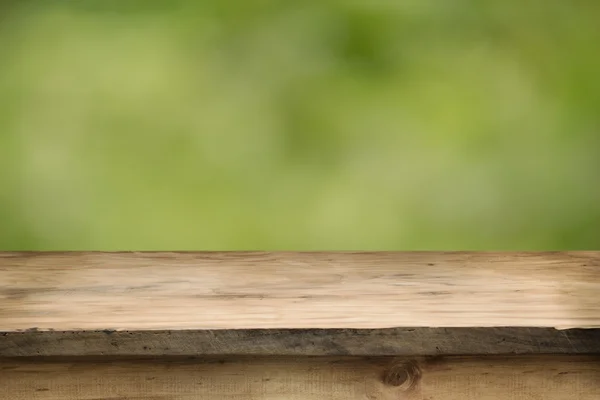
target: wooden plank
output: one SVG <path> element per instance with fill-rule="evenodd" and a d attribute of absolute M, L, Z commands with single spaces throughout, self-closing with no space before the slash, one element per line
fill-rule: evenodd
<path fill-rule="evenodd" d="M 233 400 L 322 400 L 374 399 L 415 400 L 520 400 L 533 399 L 556 400 L 597 400 L 600 396 L 600 359 L 588 356 L 521 356 L 476 358 L 462 357 L 425 359 L 294 357 L 283 358 L 279 357 L 179 359 L 95 360 L 0 360 L 0 391 L 2 398 L 14 400 L 151 400 L 183 400 L 190 399 Z"/>
<path fill-rule="evenodd" d="M 552 328 L 505 328 L 398 328 L 375 330 L 334 329 L 330 330 L 309 329 L 305 330 L 214 330 L 168 331 L 75 331 L 68 332 L 38 331 L 0 333 L 0 357 L 61 356 L 187 356 L 210 355 L 254 355 L 339 356 L 349 355 L 362 356 L 490 355 L 507 354 L 600 354 L 600 329 L 581 329 L 559 330 Z"/>
<path fill-rule="evenodd" d="M 314 328 L 470 327 L 529 326 L 567 328 L 600 328 L 600 252 L 508 253 L 305 253 L 213 252 L 209 253 L 0 253 L 0 331 L 19 331 L 35 328 L 42 330 L 144 330 Z"/>

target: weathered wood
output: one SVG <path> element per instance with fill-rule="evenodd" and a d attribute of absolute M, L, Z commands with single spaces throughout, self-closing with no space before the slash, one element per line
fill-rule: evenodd
<path fill-rule="evenodd" d="M 588 356 L 519 356 L 478 358 L 462 357 L 424 359 L 295 357 L 172 359 L 107 360 L 107 358 L 83 361 L 63 360 L 0 360 L 0 398 L 15 400 L 119 400 L 132 399 L 173 400 L 200 399 L 223 400 L 273 400 L 277 399 L 306 400 L 392 399 L 397 400 L 517 400 L 533 399 L 556 400 L 596 400 L 600 398 L 600 359 Z"/>
<path fill-rule="evenodd" d="M 600 327 L 600 252 L 527 253 L 285 253 L 0 253 L 0 331 L 19 331 L 35 328 L 42 330 L 93 330 L 100 329 L 133 330 L 307 328 L 473 327 L 529 326 L 566 328 Z"/>
<path fill-rule="evenodd" d="M 491 355 L 508 354 L 600 354 L 600 329 L 582 329 L 558 330 L 551 328 L 401 328 L 374 330 L 357 330 L 345 329 L 323 330 L 314 329 L 304 330 L 215 330 L 181 331 L 75 331 L 68 332 L 38 331 L 0 333 L 0 357 L 47 356 L 187 356 L 212 355 L 255 355 L 340 356 L 346 355 L 363 356 Z"/>

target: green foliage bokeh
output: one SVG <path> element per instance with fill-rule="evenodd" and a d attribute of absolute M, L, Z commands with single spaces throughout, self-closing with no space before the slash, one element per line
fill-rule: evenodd
<path fill-rule="evenodd" d="M 0 6 L 0 249 L 45 250 L 203 250 L 207 249 L 368 250 L 503 250 L 598 249 L 600 242 L 600 2 L 518 1 L 300 1 L 82 1 L 14 1 Z"/>

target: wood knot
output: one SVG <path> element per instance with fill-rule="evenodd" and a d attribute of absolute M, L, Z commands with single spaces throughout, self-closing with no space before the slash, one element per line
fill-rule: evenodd
<path fill-rule="evenodd" d="M 395 363 L 384 372 L 382 379 L 384 384 L 396 387 L 404 391 L 411 389 L 418 383 L 421 377 L 421 371 L 416 362 L 414 361 Z"/>

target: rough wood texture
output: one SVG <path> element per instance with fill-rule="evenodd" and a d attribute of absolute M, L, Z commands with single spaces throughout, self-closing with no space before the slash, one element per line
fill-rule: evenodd
<path fill-rule="evenodd" d="M 355 330 L 347 329 L 325 330 L 314 329 L 304 330 L 210 330 L 188 331 L 74 331 L 70 332 L 40 331 L 0 333 L 0 357 L 57 356 L 177 356 L 220 355 L 255 355 L 340 356 L 348 355 L 363 356 L 493 355 L 508 354 L 600 354 L 600 329 L 584 329 L 556 330 L 552 328 L 395 328 L 376 330 Z"/>
<path fill-rule="evenodd" d="M 527 399 L 560 400 L 596 400 L 600 398 L 600 365 L 597 358 L 578 356 L 538 356 L 532 357 L 447 358 L 421 359 L 296 357 L 292 358 L 211 358 L 200 360 L 167 360 L 161 359 L 108 361 L 104 360 L 72 361 L 0 360 L 0 397 L 13 400 L 185 400 L 200 399 L 223 400 L 322 400 L 376 399 L 387 400 L 523 400 Z"/>
<path fill-rule="evenodd" d="M 16 331 L 35 328 L 42 330 L 93 330 L 98 329 L 141 330 L 293 328 L 471 327 L 528 326 L 565 328 L 580 327 L 600 327 L 600 252 L 531 253 L 216 253 L 0 253 L 0 331 Z"/>

